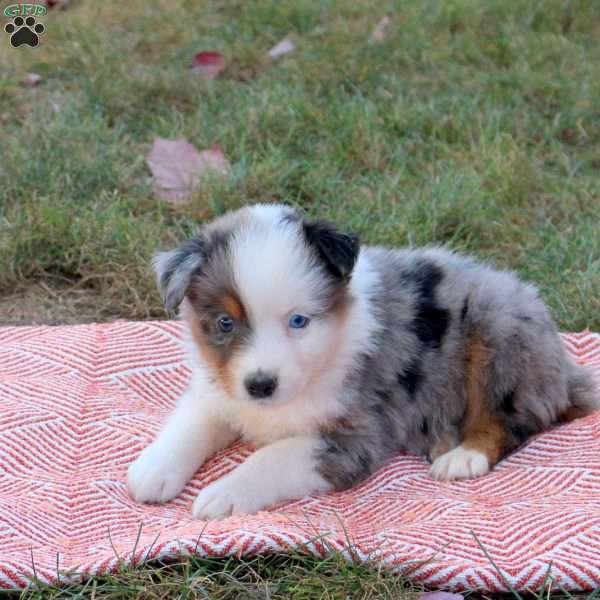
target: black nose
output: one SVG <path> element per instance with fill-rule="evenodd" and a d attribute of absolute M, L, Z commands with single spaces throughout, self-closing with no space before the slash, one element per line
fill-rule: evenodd
<path fill-rule="evenodd" d="M 277 386 L 277 377 L 258 371 L 257 373 L 247 376 L 244 382 L 247 390 L 250 395 L 255 398 L 265 398 L 273 395 Z"/>

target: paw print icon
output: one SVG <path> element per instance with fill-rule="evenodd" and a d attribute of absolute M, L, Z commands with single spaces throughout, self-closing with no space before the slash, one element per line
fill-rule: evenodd
<path fill-rule="evenodd" d="M 41 23 L 37 23 L 35 17 L 29 16 L 25 18 L 18 16 L 5 25 L 4 29 L 6 33 L 10 35 L 10 43 L 15 48 L 23 45 L 27 45 L 31 47 L 36 47 L 39 43 L 39 36 L 43 34 L 45 30 L 45 26 Z"/>

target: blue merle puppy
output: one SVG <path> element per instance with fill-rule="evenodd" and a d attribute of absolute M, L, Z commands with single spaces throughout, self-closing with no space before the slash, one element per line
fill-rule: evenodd
<path fill-rule="evenodd" d="M 259 450 L 231 473 L 202 489 L 192 507 L 193 515 L 205 519 L 258 511 L 279 501 L 345 488 L 364 480 L 388 459 L 406 449 L 431 461 L 430 476 L 442 481 L 482 476 L 515 447 L 554 424 L 586 415 L 600 406 L 590 375 L 567 356 L 551 317 L 536 289 L 516 277 L 441 248 L 418 249 L 360 248 L 357 236 L 343 233 L 330 223 L 306 219 L 290 208 L 278 205 L 255 205 L 227 214 L 204 227 L 198 236 L 174 250 L 157 254 L 154 263 L 160 289 L 169 309 L 180 308 L 192 374 L 190 384 L 157 437 L 129 468 L 128 485 L 133 498 L 146 502 L 163 502 L 175 497 L 209 456 L 240 437 L 257 445 Z"/>

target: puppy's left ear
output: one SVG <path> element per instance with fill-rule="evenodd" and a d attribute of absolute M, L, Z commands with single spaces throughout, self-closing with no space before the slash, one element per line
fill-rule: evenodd
<path fill-rule="evenodd" d="M 304 220 L 303 225 L 304 234 L 308 244 L 315 248 L 321 260 L 329 273 L 337 279 L 344 280 L 350 277 L 358 257 L 360 245 L 358 235 L 341 233 L 332 223 L 321 220 Z"/>

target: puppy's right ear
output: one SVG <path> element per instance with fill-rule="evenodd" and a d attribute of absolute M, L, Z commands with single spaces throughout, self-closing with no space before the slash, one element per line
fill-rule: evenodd
<path fill-rule="evenodd" d="M 156 253 L 153 258 L 152 263 L 157 277 L 158 287 L 167 309 L 175 310 L 182 301 L 190 285 L 193 274 L 201 266 L 203 259 L 203 242 L 199 239 L 194 239 L 186 242 L 176 250 Z"/>

